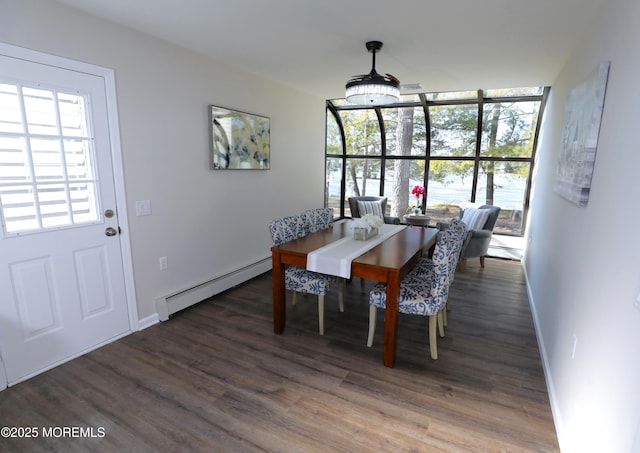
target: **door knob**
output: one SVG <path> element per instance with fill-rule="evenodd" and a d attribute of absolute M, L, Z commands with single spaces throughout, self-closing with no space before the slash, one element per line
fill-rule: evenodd
<path fill-rule="evenodd" d="M 118 234 L 117 230 L 111 227 L 107 227 L 105 230 L 105 235 L 110 237 Z"/>

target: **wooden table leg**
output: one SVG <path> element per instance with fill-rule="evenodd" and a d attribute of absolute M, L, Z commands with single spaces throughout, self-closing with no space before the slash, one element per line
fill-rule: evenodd
<path fill-rule="evenodd" d="M 286 320 L 286 301 L 285 280 L 284 276 L 285 270 L 285 265 L 281 263 L 279 250 L 272 249 L 272 280 L 273 302 L 273 311 L 274 333 L 277 334 L 282 334 L 285 328 Z"/>
<path fill-rule="evenodd" d="M 399 290 L 400 283 L 398 274 L 391 274 L 388 279 L 386 289 L 385 329 L 384 331 L 383 360 L 384 365 L 388 367 L 394 367 L 397 341 L 398 312 Z"/>

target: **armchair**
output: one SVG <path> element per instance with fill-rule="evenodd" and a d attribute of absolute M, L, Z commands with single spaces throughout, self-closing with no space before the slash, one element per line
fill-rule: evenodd
<path fill-rule="evenodd" d="M 501 209 L 499 206 L 483 205 L 478 208 L 468 208 L 461 211 L 460 218 L 467 225 L 468 231 L 460 252 L 460 268 L 461 272 L 465 272 L 466 263 L 466 259 L 479 257 L 481 266 L 484 268 L 486 254 L 491 240 L 494 227 Z M 445 223 L 438 223 L 438 228 L 442 230 L 449 226 Z"/>
<path fill-rule="evenodd" d="M 360 196 L 358 197 L 350 197 L 348 200 L 352 218 L 359 218 L 366 214 L 370 213 L 379 215 L 387 224 L 399 224 L 401 218 L 387 215 L 387 197 L 367 196 Z M 360 209 L 361 206 L 363 210 Z"/>

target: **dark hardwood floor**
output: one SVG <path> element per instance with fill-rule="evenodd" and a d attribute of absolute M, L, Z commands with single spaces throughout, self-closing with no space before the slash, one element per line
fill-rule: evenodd
<path fill-rule="evenodd" d="M 39 437 L 35 439 L 0 438 L 0 451 L 124 451 L 325 452 L 555 452 L 559 450 L 520 263 L 489 258 L 482 270 L 477 259 L 469 262 L 465 274 L 457 273 L 452 289 L 447 336 L 438 340 L 439 360 L 430 360 L 426 317 L 401 315 L 395 369 L 385 368 L 382 363 L 382 340 L 384 316 L 379 316 L 374 346 L 367 349 L 368 297 L 360 294 L 359 280 L 347 286 L 345 313 L 339 313 L 335 292 L 326 301 L 325 336 L 317 334 L 317 306 L 315 297 L 307 296 L 292 308 L 288 299 L 286 330 L 282 336 L 273 335 L 270 272 L 175 315 L 169 321 L 138 332 L 15 386 L 0 392 L 0 426 L 36 427 Z M 83 433 L 50 430 L 57 427 L 81 427 L 94 437 L 69 437 Z"/>

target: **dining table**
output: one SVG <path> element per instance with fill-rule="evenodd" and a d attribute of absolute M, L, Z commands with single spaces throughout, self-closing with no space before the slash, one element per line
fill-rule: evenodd
<path fill-rule="evenodd" d="M 401 281 L 422 255 L 432 249 L 436 241 L 437 229 L 412 226 L 407 226 L 360 255 L 351 260 L 350 276 L 386 283 L 386 301 L 383 350 L 383 364 L 388 367 L 394 367 L 397 341 L 398 319 L 398 309 Z M 286 265 L 295 265 L 307 268 L 307 258 L 309 254 L 353 234 L 348 221 L 334 223 L 331 227 L 312 233 L 272 248 L 273 321 L 275 334 L 283 334 L 286 323 L 286 303 L 285 270 Z"/>

